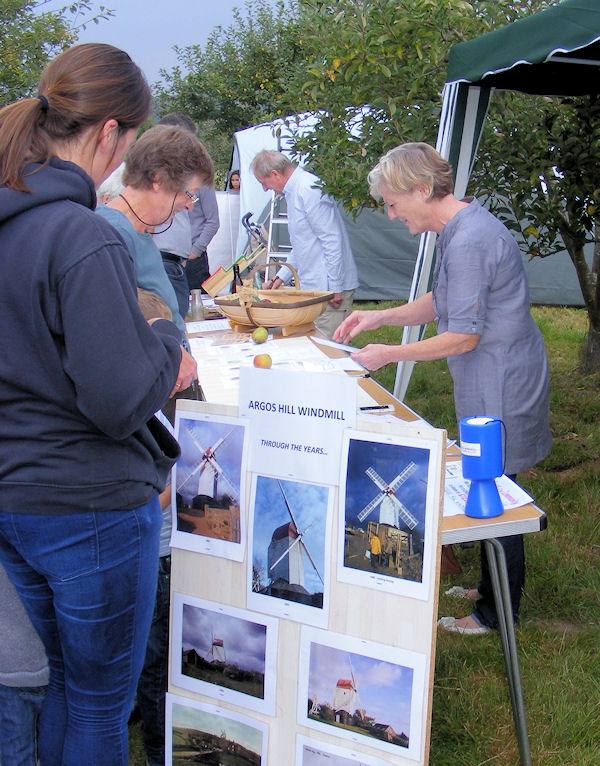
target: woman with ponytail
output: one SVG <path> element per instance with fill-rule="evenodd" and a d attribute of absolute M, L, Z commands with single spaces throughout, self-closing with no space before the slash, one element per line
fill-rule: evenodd
<path fill-rule="evenodd" d="M 118 166 L 150 109 L 150 92 L 141 72 L 125 52 L 105 44 L 84 44 L 68 49 L 49 64 L 41 79 L 38 95 L 0 109 L 0 291 L 2 346 L 0 357 L 0 557 L 44 645 L 50 665 L 50 681 L 40 720 L 39 753 L 42 766 L 124 766 L 128 763 L 127 722 L 143 658 L 154 603 L 161 513 L 157 496 L 179 451 L 176 443 L 152 415 L 169 396 L 195 378 L 195 363 L 180 347 L 180 333 L 172 323 L 161 318 L 149 326 L 138 308 L 133 265 L 122 240 L 106 221 L 95 215 L 96 187 Z"/>

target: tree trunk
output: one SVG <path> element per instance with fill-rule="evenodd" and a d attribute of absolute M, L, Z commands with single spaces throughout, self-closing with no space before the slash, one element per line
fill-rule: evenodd
<path fill-rule="evenodd" d="M 583 242 L 579 242 L 570 236 L 567 226 L 559 227 L 564 244 L 576 270 L 577 275 L 589 321 L 587 335 L 583 351 L 582 362 L 582 372 L 589 373 L 600 370 L 600 284 L 597 271 L 600 261 L 600 239 L 597 225 L 594 225 L 594 255 L 591 269 L 587 264 L 584 252 Z"/>
<path fill-rule="evenodd" d="M 595 372 L 600 369 L 600 331 L 596 329 L 590 323 L 588 331 L 585 343 L 582 361 L 582 372 L 587 373 Z"/>

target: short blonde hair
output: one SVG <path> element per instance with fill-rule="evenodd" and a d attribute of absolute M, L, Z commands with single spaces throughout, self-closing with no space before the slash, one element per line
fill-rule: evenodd
<path fill-rule="evenodd" d="M 453 192 L 453 183 L 452 170 L 448 162 L 441 157 L 438 152 L 429 145 L 421 142 L 403 144 L 392 149 L 386 153 L 368 175 L 368 182 L 372 196 L 377 197 L 381 196 L 381 187 L 384 186 L 391 191 L 400 193 L 409 192 L 418 186 L 423 185 L 428 189 L 428 200 L 445 197 Z"/>

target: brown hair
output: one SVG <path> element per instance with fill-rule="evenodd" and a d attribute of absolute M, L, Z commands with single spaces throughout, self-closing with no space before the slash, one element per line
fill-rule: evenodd
<path fill-rule="evenodd" d="M 128 151 L 125 160 L 126 167 L 123 176 L 123 183 L 135 189 L 149 189 L 157 177 L 169 191 L 181 191 L 193 176 L 197 175 L 203 178 L 205 184 L 212 184 L 214 177 L 213 163 L 207 151 L 197 137 L 184 128 L 167 125 L 157 125 L 144 132 Z"/>
<path fill-rule="evenodd" d="M 433 147 L 423 142 L 401 144 L 386 153 L 368 175 L 368 182 L 372 196 L 380 196 L 382 185 L 391 191 L 400 193 L 409 192 L 418 186 L 425 186 L 428 190 L 428 199 L 441 198 L 451 194 L 453 190 L 452 170 L 450 166 Z"/>
<path fill-rule="evenodd" d="M 66 50 L 48 64 L 40 80 L 38 97 L 22 99 L 0 110 L 0 183 L 17 190 L 28 191 L 23 175 L 24 166 L 30 162 L 46 163 L 54 153 L 55 144 L 73 142 L 87 127 L 104 124 L 109 119 L 117 120 L 119 133 L 139 127 L 149 114 L 151 99 L 150 91 L 142 72 L 125 52 L 108 44 L 88 43 L 74 46 Z"/>
<path fill-rule="evenodd" d="M 138 287 L 137 290 L 137 298 L 139 307 L 146 320 L 157 318 L 172 320 L 172 313 L 168 306 L 162 298 L 155 293 Z"/>

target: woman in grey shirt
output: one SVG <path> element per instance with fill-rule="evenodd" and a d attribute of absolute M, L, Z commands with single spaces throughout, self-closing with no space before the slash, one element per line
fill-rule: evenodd
<path fill-rule="evenodd" d="M 356 311 L 338 329 L 333 340 L 351 339 L 361 332 L 387 325 L 418 325 L 437 320 L 437 336 L 401 346 L 370 344 L 351 355 L 371 371 L 391 362 L 447 358 L 453 380 L 456 418 L 483 414 L 501 418 L 506 427 L 506 474 L 513 476 L 545 457 L 550 450 L 548 365 L 543 340 L 529 310 L 528 287 L 518 246 L 508 229 L 475 200 L 459 200 L 453 195 L 452 168 L 435 150 L 425 143 L 404 144 L 385 154 L 368 176 L 372 195 L 382 196 L 390 218 L 402 220 L 413 235 L 434 230 L 438 235 L 436 268 L 431 292 L 408 304 L 380 311 Z M 461 619 L 443 618 L 440 624 L 448 630 L 479 635 L 498 625 L 486 556 L 482 549 L 482 580 L 473 595 L 479 597 L 472 615 Z M 516 620 L 524 581 L 523 539 L 521 535 L 501 538 L 507 561 L 513 611 Z"/>

